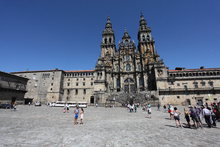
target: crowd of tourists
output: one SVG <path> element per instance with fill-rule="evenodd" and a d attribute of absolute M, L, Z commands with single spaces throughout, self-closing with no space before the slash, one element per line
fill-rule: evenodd
<path fill-rule="evenodd" d="M 198 106 L 193 106 L 189 105 L 189 106 L 184 108 L 184 116 L 186 120 L 187 124 L 187 127 L 192 128 L 196 128 L 196 129 L 200 127 L 203 128 L 203 121 L 205 121 L 205 122 L 209 128 L 214 127 L 216 127 L 216 121 L 220 121 L 220 103 L 213 103 L 210 105 L 209 106 L 206 102 L 206 105 Z M 168 111 L 170 118 L 170 119 L 174 119 L 176 124 L 176 127 L 182 127 L 182 125 L 180 121 L 180 117 L 181 113 L 178 109 L 170 104 L 166 105 L 163 106 L 164 110 L 164 112 Z M 168 110 L 165 109 L 168 108 Z"/>

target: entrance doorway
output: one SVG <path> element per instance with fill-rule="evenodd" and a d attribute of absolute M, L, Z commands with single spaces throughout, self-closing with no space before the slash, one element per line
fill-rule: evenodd
<path fill-rule="evenodd" d="M 127 93 L 135 93 L 136 89 L 135 88 L 135 84 L 133 79 L 131 78 L 127 78 L 124 82 L 124 92 Z"/>
<path fill-rule="evenodd" d="M 90 103 L 93 104 L 94 104 L 94 96 L 91 96 L 90 99 Z"/>

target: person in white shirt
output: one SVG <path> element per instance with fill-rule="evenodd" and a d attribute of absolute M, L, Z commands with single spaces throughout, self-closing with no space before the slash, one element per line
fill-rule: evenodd
<path fill-rule="evenodd" d="M 203 115 L 207 124 L 210 129 L 211 127 L 211 110 L 210 112 L 209 107 L 205 107 L 204 109 L 203 107 Z"/>

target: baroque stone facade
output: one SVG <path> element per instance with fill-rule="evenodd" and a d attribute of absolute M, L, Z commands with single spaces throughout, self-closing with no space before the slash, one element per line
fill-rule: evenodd
<path fill-rule="evenodd" d="M 85 101 L 90 104 L 98 103 L 103 105 L 110 94 L 123 92 L 124 93 L 136 93 L 147 92 L 151 94 L 151 97 L 155 97 L 159 99 L 162 104 L 172 103 L 173 104 L 182 104 L 182 105 L 208 102 L 219 101 L 220 91 L 220 69 L 184 69 L 180 68 L 175 70 L 168 70 L 163 61 L 157 53 L 154 39 L 143 15 L 140 16 L 138 35 L 138 41 L 137 46 L 132 40 L 126 29 L 117 49 L 115 42 L 115 36 L 109 16 L 102 34 L 101 49 L 101 54 L 97 62 L 94 70 L 78 71 L 49 70 L 45 71 L 34 71 L 18 72 L 12 73 L 20 76 L 29 78 L 30 79 L 27 86 L 26 98 L 31 98 L 35 101 L 39 100 L 45 102 L 66 101 L 83 102 Z"/>

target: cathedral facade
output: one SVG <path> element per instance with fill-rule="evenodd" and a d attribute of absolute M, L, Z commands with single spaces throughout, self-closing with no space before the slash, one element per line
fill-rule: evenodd
<path fill-rule="evenodd" d="M 191 104 L 219 101 L 220 93 L 220 69 L 218 68 L 204 69 L 206 68 L 190 69 L 178 68 L 174 70 L 169 70 L 159 56 L 155 48 L 155 42 L 151 33 L 151 29 L 148 25 L 143 15 L 141 15 L 139 20 L 138 39 L 138 43 L 135 45 L 126 29 L 118 46 L 116 48 L 114 31 L 109 16 L 102 33 L 101 46 L 101 53 L 98 59 L 94 70 L 76 71 L 51 70 L 39 71 L 34 71 L 14 72 L 13 74 L 24 77 L 29 79 L 27 86 L 26 98 L 33 99 L 33 101 L 53 102 L 60 101 L 65 101 L 86 102 L 90 104 L 104 104 L 111 93 L 139 93 L 148 92 L 159 99 L 162 104 L 172 103 L 173 104 L 180 104 L 184 105 Z"/>
<path fill-rule="evenodd" d="M 127 31 L 125 30 L 124 34 L 117 48 L 116 48 L 114 32 L 112 28 L 111 22 L 109 17 L 106 24 L 105 28 L 102 34 L 101 55 L 98 59 L 95 69 L 97 73 L 97 79 L 95 84 L 103 90 L 109 92 L 116 92 L 123 91 L 127 93 L 132 92 L 148 90 L 157 90 L 155 73 L 155 69 L 159 65 L 163 65 L 162 60 L 159 59 L 159 55 L 156 52 L 154 44 L 155 42 L 153 38 L 151 33 L 151 29 L 148 27 L 143 15 L 142 14 L 139 23 L 138 40 L 138 44 L 136 45 L 129 35 Z"/>

